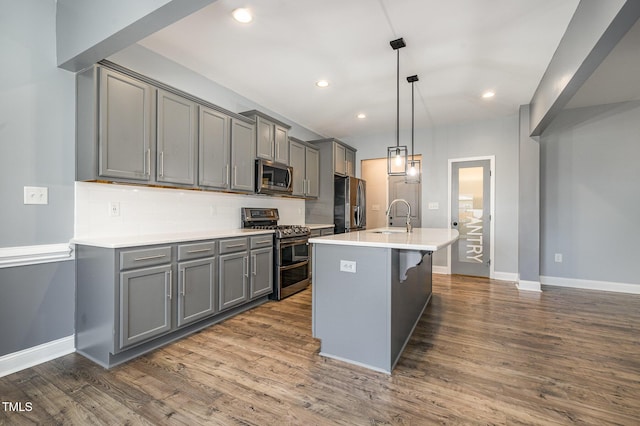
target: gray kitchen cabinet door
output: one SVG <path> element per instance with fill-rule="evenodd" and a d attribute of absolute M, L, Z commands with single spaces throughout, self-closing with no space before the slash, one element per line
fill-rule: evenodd
<path fill-rule="evenodd" d="M 268 121 L 258 116 L 256 118 L 256 133 L 257 137 L 256 144 L 256 156 L 263 159 L 274 160 L 274 125 Z"/>
<path fill-rule="evenodd" d="M 247 288 L 247 284 L 249 276 L 249 259 L 247 251 L 227 254 L 219 257 L 219 309 L 222 310 L 238 305 L 248 300 Z"/>
<path fill-rule="evenodd" d="M 306 146 L 291 140 L 289 149 L 290 153 L 290 165 L 293 169 L 292 176 L 292 195 L 297 196 L 305 196 L 306 183 L 305 150 Z"/>
<path fill-rule="evenodd" d="M 254 126 L 239 120 L 231 119 L 231 189 L 234 190 L 254 193 L 255 181 L 255 135 Z"/>
<path fill-rule="evenodd" d="M 347 176 L 355 176 L 355 152 L 349 149 L 345 149 L 345 161 L 346 165 L 345 167 Z"/>
<path fill-rule="evenodd" d="M 155 115 L 154 106 L 155 89 L 148 84 L 109 70 L 100 67 L 99 102 L 99 176 L 108 177 L 130 179 L 142 181 L 150 181 L 154 171 L 151 160 L 154 148 L 153 119 Z"/>
<path fill-rule="evenodd" d="M 276 125 L 274 125 L 274 161 L 283 164 L 289 165 L 289 146 L 288 131 L 286 128 Z"/>
<path fill-rule="evenodd" d="M 214 256 L 208 258 L 178 263 L 178 270 L 179 275 L 178 282 L 178 307 L 177 326 L 180 327 L 211 315 L 216 312 L 216 301 L 215 297 L 216 289 L 216 264 L 217 260 Z"/>
<path fill-rule="evenodd" d="M 334 145 L 334 173 L 338 175 L 345 176 L 347 175 L 346 154 L 346 149 L 345 147 L 334 142 L 333 147 Z"/>
<path fill-rule="evenodd" d="M 252 299 L 260 296 L 264 296 L 273 293 L 273 248 L 271 247 L 266 248 L 251 250 L 251 270 L 250 293 L 250 298 Z"/>
<path fill-rule="evenodd" d="M 229 189 L 230 183 L 230 146 L 231 142 L 229 125 L 230 119 L 227 115 L 200 105 L 199 126 L 199 185 L 221 189 Z"/>
<path fill-rule="evenodd" d="M 122 272 L 120 274 L 119 348 L 121 349 L 163 334 L 171 330 L 172 326 L 171 321 L 172 289 L 172 272 L 171 265 L 159 266 Z"/>
<path fill-rule="evenodd" d="M 157 162 L 156 181 L 164 183 L 169 183 L 192 186 L 196 184 L 197 134 L 197 108 L 195 103 L 180 96 L 158 89 L 157 100 Z"/>
<path fill-rule="evenodd" d="M 307 147 L 305 153 L 305 177 L 306 181 L 305 190 L 305 196 L 310 197 L 317 198 L 319 194 L 320 166 L 320 155 L 318 150 Z"/>

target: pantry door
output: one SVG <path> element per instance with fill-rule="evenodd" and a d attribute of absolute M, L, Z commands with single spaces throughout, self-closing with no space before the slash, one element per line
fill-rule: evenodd
<path fill-rule="evenodd" d="M 458 274 L 485 277 L 490 277 L 491 229 L 491 162 L 488 158 L 483 160 L 457 161 L 451 163 L 451 228 L 459 230 L 459 240 L 451 246 L 451 273 Z"/>

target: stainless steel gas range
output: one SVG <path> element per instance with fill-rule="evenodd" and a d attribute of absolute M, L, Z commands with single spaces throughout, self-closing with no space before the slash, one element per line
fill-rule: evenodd
<path fill-rule="evenodd" d="M 310 279 L 309 266 L 309 250 L 308 239 L 311 231 L 308 227 L 299 225 L 278 225 L 279 216 L 277 208 L 245 208 L 241 209 L 242 227 L 246 229 L 274 229 L 274 291 L 270 298 L 279 300 L 305 289 L 309 284 Z"/>

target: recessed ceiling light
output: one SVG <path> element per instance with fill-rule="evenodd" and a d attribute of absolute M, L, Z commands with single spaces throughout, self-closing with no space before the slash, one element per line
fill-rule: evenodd
<path fill-rule="evenodd" d="M 232 15 L 235 20 L 241 23 L 248 23 L 252 21 L 252 16 L 250 10 L 246 8 L 240 8 L 233 10 Z"/>
<path fill-rule="evenodd" d="M 366 117 L 367 116 L 363 113 L 359 113 L 358 115 L 357 113 L 357 118 L 360 119 L 365 119 Z"/>
<path fill-rule="evenodd" d="M 495 96 L 495 92 L 491 91 L 487 91 L 482 94 L 482 98 L 487 99 L 493 98 Z"/>
<path fill-rule="evenodd" d="M 327 87 L 329 86 L 329 82 L 326 80 L 320 80 L 316 82 L 316 86 L 323 88 Z"/>

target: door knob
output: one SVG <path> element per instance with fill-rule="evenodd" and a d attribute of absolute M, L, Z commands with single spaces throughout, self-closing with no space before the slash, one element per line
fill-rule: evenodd
<path fill-rule="evenodd" d="M 452 224 L 453 227 L 457 227 L 458 226 L 458 222 L 457 221 L 453 221 Z"/>

